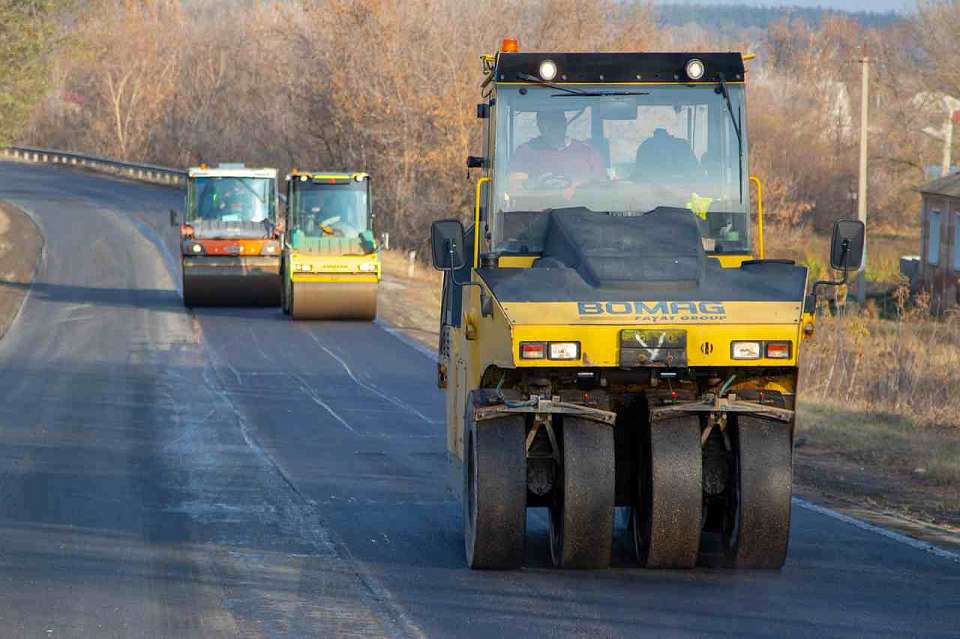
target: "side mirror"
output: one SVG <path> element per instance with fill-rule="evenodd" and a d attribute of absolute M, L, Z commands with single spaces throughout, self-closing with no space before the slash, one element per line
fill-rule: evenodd
<path fill-rule="evenodd" d="M 484 168 L 486 164 L 484 157 L 480 156 L 467 156 L 467 168 Z"/>
<path fill-rule="evenodd" d="M 455 219 L 447 219 L 433 222 L 431 228 L 431 240 L 433 267 L 438 270 L 458 270 L 466 264 L 466 257 L 465 236 L 462 223 Z"/>
<path fill-rule="evenodd" d="M 865 225 L 859 220 L 842 219 L 835 222 L 832 237 L 830 261 L 831 268 L 846 273 L 859 270 L 862 265 L 865 239 Z"/>
<path fill-rule="evenodd" d="M 173 209 L 169 209 L 170 221 L 170 226 L 176 227 L 180 225 L 178 213 Z"/>

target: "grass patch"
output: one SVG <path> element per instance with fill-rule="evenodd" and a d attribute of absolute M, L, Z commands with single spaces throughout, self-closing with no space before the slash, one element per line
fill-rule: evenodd
<path fill-rule="evenodd" d="M 952 429 L 921 426 L 907 416 L 885 412 L 856 410 L 831 402 L 819 403 L 801 400 L 798 412 L 798 445 L 802 447 L 812 445 L 887 475 L 908 475 L 920 483 L 941 486 L 960 485 L 960 439 L 956 429 Z"/>

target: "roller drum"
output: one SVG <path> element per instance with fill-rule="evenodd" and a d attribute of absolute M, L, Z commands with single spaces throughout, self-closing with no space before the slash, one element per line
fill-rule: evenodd
<path fill-rule="evenodd" d="M 184 263 L 182 285 L 184 305 L 188 307 L 201 306 L 275 306 L 280 304 L 280 286 L 279 265 L 254 266 L 239 264 L 235 266 L 210 266 Z"/>
<path fill-rule="evenodd" d="M 299 320 L 361 320 L 370 321 L 375 320 L 377 309 L 378 282 L 294 282 L 291 290 L 290 311 L 293 318 Z"/>

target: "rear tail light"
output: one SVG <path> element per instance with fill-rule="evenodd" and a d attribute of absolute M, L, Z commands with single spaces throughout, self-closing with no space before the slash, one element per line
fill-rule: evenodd
<path fill-rule="evenodd" d="M 521 359 L 544 359 L 546 355 L 546 345 L 542 342 L 524 342 L 520 344 L 520 355 Z"/>
<path fill-rule="evenodd" d="M 766 357 L 770 359 L 790 359 L 791 344 L 790 342 L 766 342 Z"/>
<path fill-rule="evenodd" d="M 554 360 L 576 360 L 580 359 L 580 342 L 522 342 L 520 345 L 520 358 L 530 360 L 530 359 L 537 360 L 547 359 Z"/>

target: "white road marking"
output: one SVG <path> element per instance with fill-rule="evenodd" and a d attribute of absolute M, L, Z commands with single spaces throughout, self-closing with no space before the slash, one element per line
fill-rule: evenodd
<path fill-rule="evenodd" d="M 378 318 L 375 322 L 381 329 L 393 336 L 400 341 L 409 346 L 435 363 L 437 360 L 437 354 L 432 350 L 395 328 L 386 321 L 382 319 Z"/>
<path fill-rule="evenodd" d="M 385 393 L 375 386 L 359 379 L 353 372 L 345 361 L 330 349 L 323 344 L 310 330 L 304 327 L 305 331 L 316 344 L 326 353 L 340 364 L 352 381 L 361 387 L 402 409 L 406 410 L 414 414 L 430 425 L 436 423 L 414 407 L 399 399 Z"/>
<path fill-rule="evenodd" d="M 913 538 L 903 534 L 850 516 L 810 502 L 798 497 L 793 497 L 793 503 L 801 508 L 851 525 L 863 530 L 874 533 L 886 538 L 932 554 L 938 557 L 960 563 L 960 554 L 944 549 L 927 542 Z"/>
<path fill-rule="evenodd" d="M 294 374 L 292 377 L 297 380 L 302 390 L 314 403 L 323 408 L 342 425 L 349 431 L 354 434 L 360 434 L 347 421 L 336 412 L 325 402 L 321 399 L 303 378 L 299 375 Z"/>

